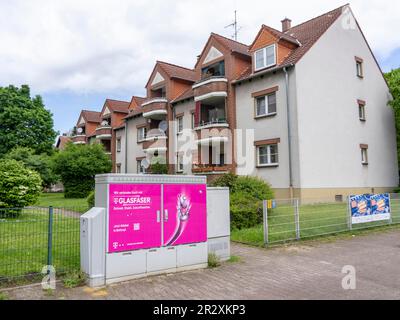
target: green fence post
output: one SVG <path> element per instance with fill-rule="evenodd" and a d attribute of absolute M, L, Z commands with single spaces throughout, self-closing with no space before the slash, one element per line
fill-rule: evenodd
<path fill-rule="evenodd" d="M 53 229 L 53 208 L 51 205 L 49 208 L 49 212 L 48 231 L 48 250 L 47 261 L 47 265 L 50 266 L 52 265 L 52 247 Z"/>

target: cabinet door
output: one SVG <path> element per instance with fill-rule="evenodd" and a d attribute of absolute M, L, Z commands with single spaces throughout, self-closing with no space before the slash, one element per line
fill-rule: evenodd
<path fill-rule="evenodd" d="M 111 184 L 109 187 L 108 249 L 108 253 L 159 247 L 161 246 L 161 185 L 157 184 Z"/>
<path fill-rule="evenodd" d="M 163 226 L 163 234 L 164 246 L 169 246 L 203 242 L 207 242 L 207 225 L 206 202 L 206 185 L 200 184 L 165 184 L 163 187 L 163 201 L 164 205 Z"/>

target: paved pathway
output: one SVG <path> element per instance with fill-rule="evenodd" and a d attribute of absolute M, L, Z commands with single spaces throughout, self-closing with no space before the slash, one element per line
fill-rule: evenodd
<path fill-rule="evenodd" d="M 232 254 L 241 257 L 242 262 L 232 263 L 224 263 L 220 268 L 186 272 L 177 274 L 159 276 L 112 285 L 100 290 L 95 290 L 85 287 L 64 290 L 60 284 L 53 295 L 47 295 L 38 287 L 15 289 L 8 293 L 10 299 L 400 299 L 400 230 L 393 230 L 329 242 L 313 242 L 269 249 L 255 248 L 236 244 L 232 244 Z M 353 265 L 356 269 L 356 290 L 343 290 L 341 285 L 344 275 L 341 271 L 344 265 Z"/>

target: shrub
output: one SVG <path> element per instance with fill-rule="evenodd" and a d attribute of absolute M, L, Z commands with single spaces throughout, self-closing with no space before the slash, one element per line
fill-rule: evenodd
<path fill-rule="evenodd" d="M 89 208 L 93 208 L 95 205 L 95 192 L 93 191 L 92 190 L 87 198 L 87 201 Z"/>
<path fill-rule="evenodd" d="M 109 173 L 112 167 L 112 163 L 101 144 L 80 145 L 76 145 L 69 143 L 65 149 L 54 156 L 54 169 L 55 173 L 60 175 L 62 181 L 64 186 L 66 198 L 86 198 L 94 188 L 95 181 L 94 179 L 96 174 Z"/>
<path fill-rule="evenodd" d="M 168 168 L 167 164 L 160 160 L 156 160 L 151 164 L 150 169 L 151 174 L 168 174 Z"/>
<path fill-rule="evenodd" d="M 239 229 L 252 227 L 262 222 L 263 214 L 262 201 L 275 198 L 270 185 L 263 180 L 257 177 L 245 176 L 238 176 L 231 173 L 228 173 L 216 179 L 211 185 L 217 187 L 230 187 L 231 228 L 235 229 Z"/>
<path fill-rule="evenodd" d="M 229 189 L 232 189 L 238 178 L 238 176 L 232 173 L 227 173 L 215 179 L 211 184 L 211 186 L 216 187 L 229 187 Z"/>
<path fill-rule="evenodd" d="M 26 167 L 39 173 L 41 177 L 42 181 L 42 187 L 47 188 L 58 181 L 59 179 L 52 170 L 51 163 L 51 157 L 44 153 L 39 155 L 35 154 L 33 149 L 25 147 L 16 147 L 7 154 L 6 153 L 5 159 L 13 159 L 22 162 Z"/>
<path fill-rule="evenodd" d="M 252 197 L 245 193 L 238 192 L 236 193 L 232 193 L 230 198 L 231 226 L 232 229 L 238 229 L 249 228 L 257 225 L 263 221 L 263 214 L 262 201 L 253 197 Z"/>
<path fill-rule="evenodd" d="M 11 208 L 20 208 L 35 204 L 38 199 L 42 189 L 42 181 L 38 173 L 25 167 L 22 163 L 15 160 L 0 160 L 0 207 Z"/>
<path fill-rule="evenodd" d="M 69 288 L 73 288 L 77 287 L 82 286 L 85 284 L 86 280 L 87 279 L 85 274 L 81 271 L 73 271 L 69 273 L 68 273 L 63 280 L 64 287 Z"/>

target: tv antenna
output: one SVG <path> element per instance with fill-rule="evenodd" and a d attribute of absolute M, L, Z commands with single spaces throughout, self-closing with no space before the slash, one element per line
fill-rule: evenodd
<path fill-rule="evenodd" d="M 234 29 L 234 34 L 231 36 L 236 42 L 238 37 L 238 32 L 243 28 L 241 27 L 238 28 L 237 15 L 237 10 L 235 10 L 234 13 L 235 19 L 234 17 L 234 22 L 224 27 L 226 28 L 233 27 Z"/>

